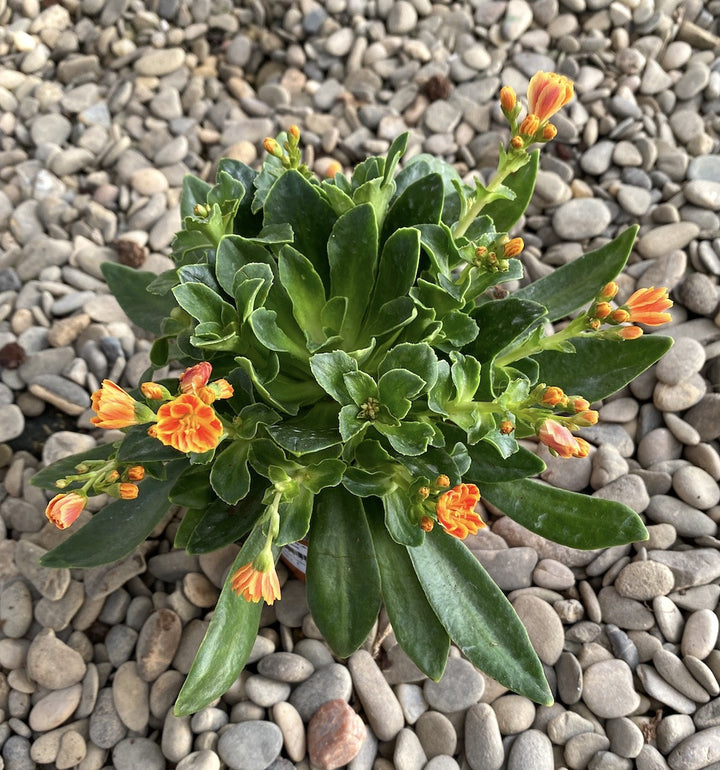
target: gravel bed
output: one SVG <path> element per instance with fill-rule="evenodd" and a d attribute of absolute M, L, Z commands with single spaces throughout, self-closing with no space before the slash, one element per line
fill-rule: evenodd
<path fill-rule="evenodd" d="M 718 287 L 720 272 L 720 2 L 716 0 L 443 0 L 246 0 L 0 0 L 0 480 L 0 768 L 250 770 L 341 766 L 357 770 L 453 770 L 551 770 L 692 770 L 720 766 L 720 539 L 720 325 Z M 303 584 L 284 573 L 283 599 L 265 611 L 250 666 L 218 702 L 189 718 L 176 718 L 170 709 L 206 627 L 235 547 L 198 557 L 171 550 L 177 510 L 123 563 L 85 571 L 40 569 L 36 559 L 64 537 L 44 521 L 45 494 L 27 481 L 41 465 L 115 437 L 90 425 L 89 395 L 105 377 L 133 387 L 147 366 L 150 341 L 133 327 L 107 290 L 99 266 L 112 259 L 159 272 L 171 265 L 166 253 L 179 223 L 179 189 L 186 172 L 209 178 L 223 155 L 257 165 L 264 137 L 297 123 L 311 164 L 321 175 L 333 159 L 346 166 L 387 148 L 399 131 L 411 130 L 410 154 L 428 151 L 455 163 L 462 174 L 491 174 L 504 128 L 497 102 L 498 87 L 509 83 L 521 95 L 536 70 L 556 70 L 576 80 L 576 99 L 557 117 L 558 138 L 544 149 L 535 197 L 521 226 L 528 274 L 537 279 L 637 222 L 642 230 L 621 282 L 621 299 L 639 287 L 666 285 L 672 290 L 675 346 L 661 363 L 600 406 L 601 424 L 581 432 L 594 449 L 585 459 L 559 460 L 542 453 L 548 483 L 625 503 L 645 517 L 651 540 L 589 553 L 553 545 L 486 509 L 490 526 L 467 543 L 510 598 L 526 625 L 557 698 L 552 707 L 539 707 L 480 674 L 454 650 L 440 683 L 429 682 L 401 652 L 383 618 L 363 649 L 346 661 L 334 660 L 307 611 Z"/>

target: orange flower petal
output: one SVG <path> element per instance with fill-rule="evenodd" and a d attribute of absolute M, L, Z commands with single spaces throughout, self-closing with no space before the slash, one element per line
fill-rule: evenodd
<path fill-rule="evenodd" d="M 566 458 L 573 457 L 579 448 L 578 442 L 569 429 L 554 420 L 548 419 L 542 423 L 537 434 L 541 442 L 547 446 L 561 457 Z"/>
<path fill-rule="evenodd" d="M 573 97 L 573 83 L 567 77 L 554 73 L 538 72 L 531 78 L 527 92 L 528 102 L 528 113 L 536 115 L 539 119 L 540 123 L 544 123 L 570 101 Z"/>
<path fill-rule="evenodd" d="M 78 517 L 84 508 L 87 502 L 87 497 L 83 494 L 79 492 L 71 492 L 58 494 L 48 503 L 45 513 L 48 519 L 59 529 L 64 529 L 70 526 Z"/>
<path fill-rule="evenodd" d="M 181 452 L 203 453 L 216 447 L 223 436 L 223 426 L 213 409 L 192 393 L 185 393 L 175 399 L 162 405 L 158 411 L 156 424 L 153 431 L 154 437 L 166 445 L 171 446 Z"/>
<path fill-rule="evenodd" d="M 107 429 L 117 429 L 139 424 L 136 414 L 136 401 L 125 391 L 112 381 L 105 379 L 102 383 L 102 387 L 91 395 L 92 408 L 98 416 L 91 418 L 91 423 L 99 427 Z"/>
<path fill-rule="evenodd" d="M 247 601 L 256 602 L 263 600 L 268 604 L 272 605 L 276 599 L 280 599 L 280 589 L 278 576 L 274 568 L 266 572 L 256 568 L 252 561 L 238 568 L 232 579 L 232 590 Z"/>
<path fill-rule="evenodd" d="M 629 314 L 626 320 L 635 323 L 641 323 L 651 326 L 656 326 L 669 322 L 673 319 L 670 314 L 664 311 L 672 307 L 673 303 L 668 296 L 667 289 L 663 287 L 658 288 L 651 287 L 636 290 L 622 307 Z"/>
<path fill-rule="evenodd" d="M 464 540 L 468 534 L 474 534 L 485 525 L 478 514 L 474 512 L 474 508 L 480 498 L 480 493 L 476 485 L 462 483 L 441 495 L 438 499 L 436 506 L 436 511 L 439 523 L 449 534 Z"/>

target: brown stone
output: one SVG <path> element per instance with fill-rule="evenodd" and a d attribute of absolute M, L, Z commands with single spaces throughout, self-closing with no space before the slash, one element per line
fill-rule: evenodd
<path fill-rule="evenodd" d="M 182 630 L 182 624 L 176 613 L 168 609 L 160 609 L 150 615 L 144 624 L 139 634 L 136 647 L 137 667 L 139 676 L 146 682 L 152 682 L 169 667 L 180 642 Z"/>
<path fill-rule="evenodd" d="M 359 752 L 366 736 L 366 727 L 362 720 L 346 702 L 340 699 L 325 702 L 316 712 L 310 721 L 307 733 L 308 751 L 311 762 L 324 770 L 333 770 L 351 762 Z"/>

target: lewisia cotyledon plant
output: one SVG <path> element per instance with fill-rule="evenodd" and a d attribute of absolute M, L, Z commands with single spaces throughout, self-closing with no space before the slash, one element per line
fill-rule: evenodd
<path fill-rule="evenodd" d="M 409 136 L 398 136 L 384 157 L 368 157 L 347 176 L 335 167 L 332 176 L 319 181 L 302 163 L 298 127 L 264 143 L 268 154 L 259 172 L 237 161 L 220 160 L 214 186 L 191 176 L 184 181 L 181 209 L 184 223 L 173 244 L 174 267 L 159 276 L 108 262 L 102 269 L 110 287 L 133 322 L 155 335 L 150 369 L 135 392 L 106 380 L 92 398 L 95 427 L 123 431 L 120 439 L 48 466 L 35 477 L 36 484 L 58 492 L 47 507 L 47 518 L 70 536 L 42 558 L 46 566 L 88 567 L 122 558 L 146 538 L 175 505 L 183 509 L 174 544 L 197 555 L 237 542 L 237 552 L 199 652 L 175 706 L 179 715 L 194 712 L 224 693 L 245 665 L 257 633 L 262 605 L 283 597 L 276 563 L 282 551 L 306 541 L 307 599 L 315 621 L 337 656 L 347 656 L 363 643 L 384 604 L 397 640 L 420 669 L 435 680 L 442 675 L 452 639 L 473 664 L 504 685 L 543 704 L 552 699 L 541 665 L 512 607 L 462 541 L 485 527 L 477 506 L 481 498 L 535 533 L 575 548 L 599 548 L 646 538 L 641 518 L 621 504 L 556 489 L 533 480 L 545 465 L 519 441 L 535 438 L 569 462 L 592 451 L 577 431 L 598 422 L 594 404 L 625 385 L 665 353 L 671 340 L 641 330 L 670 321 L 667 290 L 646 287 L 621 300 L 616 282 L 632 248 L 635 229 L 510 294 L 502 285 L 522 278 L 522 237 L 508 235 L 531 199 L 541 146 L 558 133 L 549 121 L 573 96 L 572 82 L 560 75 L 540 72 L 530 80 L 526 115 L 512 88 L 502 88 L 499 101 L 511 133 L 492 179 L 466 184 L 451 165 L 426 154 L 413 157 L 398 171 Z M 102 492 L 118 499 L 73 528 L 90 495 Z M 181 376 L 154 382 L 153 373 L 171 363 Z"/>

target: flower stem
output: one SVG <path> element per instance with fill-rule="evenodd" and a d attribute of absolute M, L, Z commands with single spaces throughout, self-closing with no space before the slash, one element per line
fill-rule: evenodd
<path fill-rule="evenodd" d="M 583 314 L 576 318 L 562 330 L 551 335 L 538 338 L 533 334 L 494 360 L 495 367 L 505 367 L 521 359 L 541 352 L 547 349 L 558 349 L 558 345 L 580 335 L 587 330 L 587 316 Z"/>

